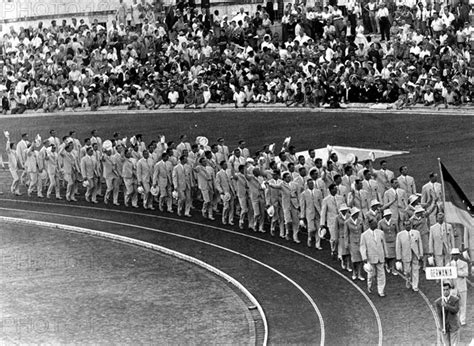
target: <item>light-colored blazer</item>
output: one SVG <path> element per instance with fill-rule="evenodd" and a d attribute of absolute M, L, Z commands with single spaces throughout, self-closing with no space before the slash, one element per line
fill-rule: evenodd
<path fill-rule="evenodd" d="M 224 194 L 229 193 L 233 195 L 234 193 L 234 187 L 229 176 L 226 171 L 222 170 L 220 170 L 216 175 L 216 179 L 215 183 L 216 187 L 220 194 Z"/>
<path fill-rule="evenodd" d="M 172 175 L 173 186 L 175 190 L 179 191 L 183 191 L 186 190 L 187 185 L 186 184 L 185 167 L 180 163 L 173 168 Z"/>
<path fill-rule="evenodd" d="M 159 186 L 164 188 L 172 183 L 172 179 L 171 175 L 172 171 L 170 171 L 167 162 L 160 160 L 160 161 L 156 163 L 154 167 L 153 178 L 153 185 L 159 185 Z"/>
<path fill-rule="evenodd" d="M 414 178 L 408 175 L 405 176 L 401 175 L 397 178 L 400 188 L 404 190 L 407 194 L 409 196 L 413 194 L 416 194 L 416 186 Z"/>
<path fill-rule="evenodd" d="M 367 260 L 370 264 L 385 263 L 385 256 L 387 252 L 384 233 L 378 229 L 372 230 L 370 229 L 361 234 L 360 249 L 361 255 L 363 261 Z"/>
<path fill-rule="evenodd" d="M 443 255 L 443 248 L 445 248 L 445 252 L 444 255 L 450 254 L 451 250 L 454 245 L 454 234 L 452 226 L 449 224 L 444 223 L 442 224 L 437 223 L 430 227 L 429 244 L 429 252 L 435 256 L 439 256 Z M 446 232 L 447 233 L 443 234 L 443 230 L 446 226 Z"/>
<path fill-rule="evenodd" d="M 316 218 L 320 218 L 321 211 L 322 205 L 322 196 L 321 191 L 314 188 L 313 190 L 308 189 L 304 190 L 300 196 L 300 218 L 305 218 L 308 220 L 313 220 Z"/>
<path fill-rule="evenodd" d="M 396 259 L 405 262 L 411 262 L 414 253 L 416 258 L 420 260 L 423 255 L 423 247 L 419 231 L 413 229 L 409 231 L 405 230 L 398 233 L 396 239 Z"/>
<path fill-rule="evenodd" d="M 329 195 L 324 198 L 322 203 L 321 220 L 321 225 L 325 225 L 329 228 L 334 229 L 335 223 L 336 218 L 339 213 L 339 208 L 341 204 L 345 202 L 344 197 L 337 195 L 333 196 Z"/>
<path fill-rule="evenodd" d="M 92 156 L 87 155 L 83 157 L 82 158 L 80 163 L 81 173 L 84 179 L 85 178 L 91 179 L 95 177 L 96 175 L 97 163 L 94 157 Z"/>
<path fill-rule="evenodd" d="M 404 214 L 407 204 L 407 195 L 405 191 L 399 188 L 395 192 L 395 189 L 391 188 L 384 192 L 383 200 L 384 206 L 395 200 L 397 201 L 391 204 L 389 208 L 392 212 L 392 220 L 398 220 L 403 218 Z"/>
<path fill-rule="evenodd" d="M 137 166 L 137 178 L 140 183 L 143 183 L 150 184 L 152 180 L 152 178 L 154 171 L 154 161 L 150 155 L 148 159 L 142 158 L 138 161 Z"/>
<path fill-rule="evenodd" d="M 468 263 L 461 259 L 456 260 L 458 261 L 452 260 L 449 265 L 457 268 L 457 278 L 453 279 L 455 288 L 458 292 L 463 292 L 467 291 L 467 287 L 466 278 L 468 275 Z"/>

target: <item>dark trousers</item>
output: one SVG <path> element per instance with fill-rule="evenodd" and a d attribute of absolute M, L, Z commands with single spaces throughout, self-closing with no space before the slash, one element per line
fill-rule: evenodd
<path fill-rule="evenodd" d="M 17 104 L 17 106 L 11 110 L 11 113 L 14 114 L 23 114 L 25 112 L 26 108 L 26 106 L 22 104 Z"/>
<path fill-rule="evenodd" d="M 390 23 L 388 17 L 381 17 L 379 21 L 380 28 L 381 34 L 381 40 L 390 40 Z"/>

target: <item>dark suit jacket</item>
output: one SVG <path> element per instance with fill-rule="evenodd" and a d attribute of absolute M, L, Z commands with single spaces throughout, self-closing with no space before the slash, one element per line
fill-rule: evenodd
<path fill-rule="evenodd" d="M 460 325 L 458 316 L 459 306 L 459 298 L 451 295 L 448 299 L 447 304 L 444 308 L 445 312 L 445 326 L 446 332 L 454 332 L 458 330 Z M 440 319 L 440 323 L 442 323 L 442 307 L 441 302 L 443 298 L 441 297 L 436 300 L 435 303 L 438 313 Z"/>

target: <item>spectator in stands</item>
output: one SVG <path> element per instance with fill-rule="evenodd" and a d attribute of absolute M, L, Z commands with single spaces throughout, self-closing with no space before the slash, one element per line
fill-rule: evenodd
<path fill-rule="evenodd" d="M 156 7 L 135 0 L 130 8 L 120 3 L 115 19 L 107 27 L 94 19 L 89 26 L 84 19 L 63 20 L 60 26 L 54 20 L 49 27 L 39 23 L 36 28 L 9 30 L 0 42 L 0 68 L 4 77 L 0 82 L 2 97 L 2 112 L 44 109 L 49 112 L 82 106 L 95 110 L 107 105 L 130 104 L 132 98 L 150 110 L 166 102 L 171 108 L 188 100 L 189 107 L 213 103 L 235 103 L 234 95 L 238 87 L 243 94 L 241 104 L 283 102 L 288 106 L 321 107 L 338 107 L 350 102 L 387 103 L 386 107 L 459 106 L 473 103 L 474 81 L 471 58 L 474 47 L 474 29 L 468 17 L 472 7 L 464 0 L 443 6 L 403 1 L 379 4 L 374 0 L 364 3 L 350 1 L 341 6 L 307 7 L 302 3 L 288 4 L 283 12 L 281 37 L 276 31 L 271 18 L 274 14 L 261 7 L 253 14 L 243 7 L 236 14 L 220 17 L 216 11 L 212 17 L 206 9 L 202 12 L 184 3 L 166 8 L 166 15 L 156 15 Z"/>

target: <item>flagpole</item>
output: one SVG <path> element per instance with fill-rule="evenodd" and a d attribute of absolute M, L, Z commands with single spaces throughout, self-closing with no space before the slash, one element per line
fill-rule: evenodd
<path fill-rule="evenodd" d="M 438 163 L 440 174 L 442 189 L 443 210 L 444 214 L 446 213 L 446 209 L 445 204 L 446 206 L 445 191 L 445 187 L 443 174 L 441 164 L 440 158 L 438 158 Z"/>
<path fill-rule="evenodd" d="M 438 159 L 438 163 L 440 174 L 442 189 L 443 208 L 444 216 L 446 212 L 445 201 L 446 203 L 445 196 L 445 187 L 443 173 L 441 165 L 441 161 L 439 157 Z M 445 330 L 445 310 L 443 306 L 442 309 L 442 323 L 443 323 L 442 327 L 443 335 L 446 331 Z M 441 295 L 442 302 L 444 298 L 443 285 L 443 280 L 441 280 L 441 290 L 442 296 Z M 445 232 L 447 231 L 446 228 L 446 222 L 444 219 Z"/>

